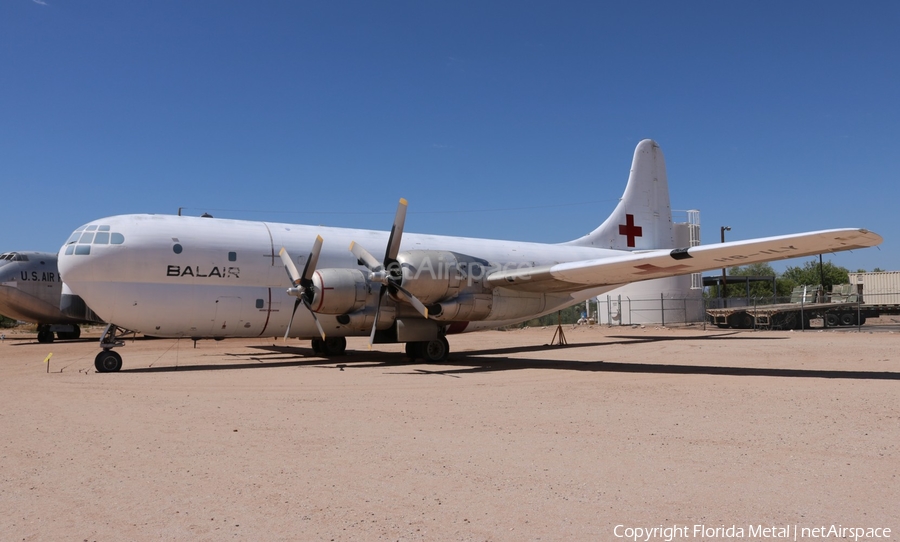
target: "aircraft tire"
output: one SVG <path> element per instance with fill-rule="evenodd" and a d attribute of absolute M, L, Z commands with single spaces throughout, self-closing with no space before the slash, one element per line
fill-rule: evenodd
<path fill-rule="evenodd" d="M 81 336 L 81 331 L 79 326 L 75 325 L 73 331 L 69 332 L 59 332 L 57 335 L 59 339 L 64 340 L 77 340 Z"/>
<path fill-rule="evenodd" d="M 420 349 L 421 351 L 422 357 L 425 361 L 430 363 L 439 362 L 446 360 L 449 353 L 449 343 L 445 337 L 440 337 L 437 339 L 423 342 Z"/>
<path fill-rule="evenodd" d="M 324 340 L 323 347 L 323 355 L 328 356 L 341 356 L 345 354 L 346 350 L 346 337 L 328 337 Z"/>
<path fill-rule="evenodd" d="M 39 329 L 37 336 L 38 343 L 52 343 L 54 340 L 54 333 L 47 328 L 43 328 Z"/>
<path fill-rule="evenodd" d="M 122 366 L 122 358 L 118 353 L 112 350 L 102 350 L 95 358 L 95 367 L 98 373 L 115 372 L 120 370 Z"/>
<path fill-rule="evenodd" d="M 422 353 L 422 342 L 407 342 L 405 345 L 405 351 L 408 358 L 412 361 L 424 357 Z"/>

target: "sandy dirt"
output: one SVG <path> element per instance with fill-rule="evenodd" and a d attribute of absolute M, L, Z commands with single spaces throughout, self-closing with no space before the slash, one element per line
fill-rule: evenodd
<path fill-rule="evenodd" d="M 696 328 L 566 328 L 569 347 L 548 347 L 554 328 L 451 336 L 452 357 L 443 365 L 408 364 L 397 344 L 366 351 L 366 339 L 350 339 L 348 356 L 329 360 L 315 357 L 307 342 L 268 339 L 212 341 L 136 340 L 121 348 L 124 370 L 114 374 L 95 373 L 96 339 L 39 345 L 32 334 L 8 333 L 0 346 L 0 539 L 15 540 L 619 540 L 624 528 L 690 526 L 691 536 L 675 540 L 732 540 L 736 538 L 696 535 L 692 527 L 770 526 L 891 528 L 890 540 L 900 536 L 900 333 L 732 331 Z"/>

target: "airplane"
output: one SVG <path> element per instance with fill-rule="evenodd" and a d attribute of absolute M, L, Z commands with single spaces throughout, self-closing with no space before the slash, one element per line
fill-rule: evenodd
<path fill-rule="evenodd" d="M 70 294 L 84 300 L 107 324 L 94 365 L 99 373 L 121 370 L 123 358 L 113 349 L 124 344 L 117 338 L 128 331 L 173 338 L 277 337 L 311 339 L 314 352 L 328 357 L 345 353 L 347 336 L 369 336 L 369 343 L 404 343 L 408 357 L 438 363 L 449 355 L 448 335 L 507 326 L 556 311 L 631 282 L 699 272 L 706 270 L 875 246 L 882 236 L 864 229 L 845 228 L 690 247 L 675 247 L 665 162 L 658 144 L 648 138 L 636 146 L 626 190 L 611 215 L 591 233 L 567 242 L 552 244 L 404 233 L 407 202 L 401 198 L 390 232 L 254 221 L 148 214 L 120 215 L 96 220 L 76 229 L 59 252 L 59 267 Z"/>
<path fill-rule="evenodd" d="M 81 331 L 79 324 L 102 323 L 86 306 L 61 308 L 60 304 L 63 284 L 58 268 L 57 253 L 17 251 L 0 254 L 0 314 L 18 320 L 37 324 L 37 338 L 39 343 L 53 343 L 55 335 L 64 340 L 79 339 Z"/>

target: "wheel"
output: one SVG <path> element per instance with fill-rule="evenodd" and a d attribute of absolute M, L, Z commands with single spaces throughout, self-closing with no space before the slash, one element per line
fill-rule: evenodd
<path fill-rule="evenodd" d="M 76 325 L 73 331 L 69 332 L 59 332 L 57 335 L 59 339 L 66 340 L 75 340 L 79 338 L 81 333 L 80 327 Z"/>
<path fill-rule="evenodd" d="M 425 357 L 422 352 L 422 342 L 407 342 L 405 346 L 405 351 L 407 356 L 409 357 L 410 361 L 414 361 L 417 359 Z"/>
<path fill-rule="evenodd" d="M 101 373 L 110 372 L 115 372 L 120 370 L 122 366 L 122 358 L 118 353 L 112 350 L 102 350 L 95 358 L 95 367 L 97 371 Z"/>
<path fill-rule="evenodd" d="M 833 313 L 827 313 L 825 316 L 825 322 L 826 326 L 831 327 L 835 327 L 839 325 L 840 320 L 837 314 Z"/>
<path fill-rule="evenodd" d="M 449 344 L 445 337 L 440 337 L 440 338 L 422 343 L 421 352 L 423 359 L 427 362 L 438 362 L 446 360 L 449 353 Z"/>
<path fill-rule="evenodd" d="M 38 332 L 37 337 L 38 343 L 52 343 L 54 340 L 54 333 L 47 328 L 42 328 Z"/>
<path fill-rule="evenodd" d="M 313 339 L 311 342 L 311 346 L 314 354 L 319 355 L 324 355 L 324 351 L 325 345 L 324 341 L 320 339 Z"/>
<path fill-rule="evenodd" d="M 842 326 L 851 326 L 855 324 L 856 320 L 854 313 L 843 313 L 840 317 L 840 322 Z"/>
<path fill-rule="evenodd" d="M 324 341 L 322 352 L 324 356 L 339 356 L 344 355 L 346 348 L 346 339 L 343 337 L 327 337 Z"/>

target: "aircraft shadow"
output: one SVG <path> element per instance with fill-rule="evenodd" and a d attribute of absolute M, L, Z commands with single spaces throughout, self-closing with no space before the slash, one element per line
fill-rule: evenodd
<path fill-rule="evenodd" d="M 323 358 L 315 356 L 310 348 L 279 346 L 251 346 L 264 352 L 256 356 L 244 354 L 225 354 L 232 357 L 252 360 L 252 363 L 187 365 L 123 369 L 121 373 L 158 373 L 188 371 L 208 371 L 296 367 L 315 367 L 331 369 L 395 368 L 404 370 L 390 373 L 460 377 L 470 374 L 541 369 L 568 371 L 649 374 L 738 376 L 755 376 L 785 378 L 811 378 L 857 380 L 900 380 L 899 372 L 773 368 L 619 362 L 598 360 L 577 361 L 548 359 L 519 359 L 507 357 L 491 357 L 470 352 L 454 354 L 447 360 L 436 365 L 434 370 L 417 368 L 424 364 L 420 361 L 412 363 L 403 354 L 392 352 L 350 352 L 338 358 Z M 567 346 L 600 346 L 618 343 L 581 343 Z M 643 337 L 637 342 L 649 342 L 652 338 Z M 618 344 L 628 344 L 636 341 L 626 341 Z M 547 349 L 559 349 L 558 345 Z M 498 349 L 490 352 L 496 352 L 507 349 Z"/>
<path fill-rule="evenodd" d="M 571 343 L 563 345 L 550 345 L 550 344 L 469 350 L 457 354 L 461 355 L 482 355 L 505 354 L 586 347 L 636 344 L 667 341 L 698 340 L 783 340 L 787 337 L 772 337 L 752 336 L 736 332 L 715 335 L 685 336 L 609 336 L 610 338 L 620 340 L 577 343 Z"/>

